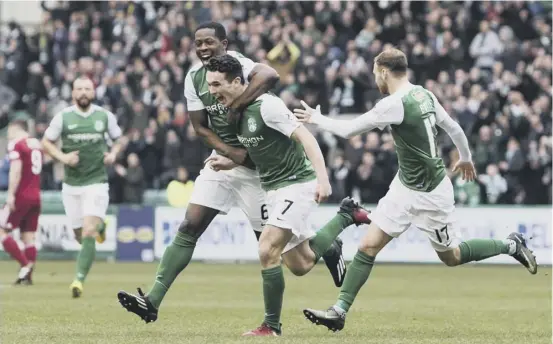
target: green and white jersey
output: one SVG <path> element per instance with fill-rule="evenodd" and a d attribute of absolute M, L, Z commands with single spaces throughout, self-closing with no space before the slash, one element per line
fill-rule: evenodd
<path fill-rule="evenodd" d="M 187 102 L 187 107 L 188 111 L 198 111 L 204 109 L 207 111 L 209 119 L 209 128 L 226 144 L 230 146 L 244 148 L 237 139 L 236 134 L 236 128 L 234 124 L 230 124 L 227 119 L 227 108 L 217 101 L 218 100 L 209 93 L 206 77 L 207 70 L 201 62 L 192 67 L 188 72 L 185 79 L 185 95 Z M 255 62 L 234 51 L 227 51 L 228 54 L 238 59 L 242 66 L 245 80 L 247 81 L 249 75 L 255 66 Z M 245 167 L 255 168 L 253 165 Z"/>
<path fill-rule="evenodd" d="M 444 163 L 438 152 L 436 141 L 437 130 L 436 125 L 440 126 L 451 136 L 460 152 L 463 162 L 470 158 L 470 152 L 466 138 L 458 124 L 452 120 L 431 92 L 418 85 L 407 84 L 393 94 L 386 97 L 377 103 L 373 109 L 351 121 L 334 120 L 321 115 L 316 115 L 311 118 L 313 122 L 323 129 L 344 137 L 348 137 L 369 131 L 375 128 L 383 129 L 390 125 L 395 144 L 399 165 L 398 177 L 404 186 L 417 191 L 430 192 L 441 182 L 446 175 Z"/>
<path fill-rule="evenodd" d="M 403 114 L 402 122 L 391 124 L 391 132 L 394 139 L 399 165 L 399 179 L 406 187 L 419 191 L 431 192 L 446 176 L 446 170 L 442 159 L 438 154 L 438 150 L 436 142 L 437 131 L 436 126 L 436 100 L 432 94 L 421 86 L 413 86 L 401 91 L 396 97 L 401 97 L 400 105 L 403 111 L 398 108 L 398 112 Z"/>
<path fill-rule="evenodd" d="M 110 112 L 99 106 L 92 104 L 86 113 L 81 111 L 74 105 L 66 108 L 54 116 L 44 135 L 49 141 L 56 141 L 61 138 L 62 152 L 66 153 L 79 150 L 79 163 L 74 167 L 65 165 L 65 176 L 64 183 L 71 186 L 83 186 L 107 182 L 107 175 L 104 163 L 104 153 L 108 151 L 106 139 L 106 134 L 114 140 L 120 137 L 122 133 L 115 116 Z"/>
<path fill-rule="evenodd" d="M 294 131 L 301 125 L 281 99 L 271 94 L 264 94 L 246 108 L 238 124 L 238 140 L 247 150 L 249 155 L 255 164 L 259 173 L 262 186 L 264 190 L 275 190 L 291 184 L 305 182 L 316 178 L 314 170 L 305 153 L 303 146 L 290 138 Z"/>

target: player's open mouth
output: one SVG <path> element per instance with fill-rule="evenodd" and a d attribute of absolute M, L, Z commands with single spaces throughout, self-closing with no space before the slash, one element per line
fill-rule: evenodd
<path fill-rule="evenodd" d="M 205 54 L 200 54 L 200 58 L 203 60 L 209 60 L 212 56 L 212 54 L 210 53 L 203 53 Z"/>
<path fill-rule="evenodd" d="M 216 96 L 216 99 L 222 104 L 224 104 L 225 97 L 223 96 Z"/>

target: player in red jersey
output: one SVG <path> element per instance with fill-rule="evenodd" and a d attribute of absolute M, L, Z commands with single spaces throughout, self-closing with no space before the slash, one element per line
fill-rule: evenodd
<path fill-rule="evenodd" d="M 0 240 L 5 251 L 20 264 L 21 268 L 15 284 L 32 284 L 31 274 L 36 260 L 37 252 L 35 245 L 35 235 L 38 225 L 38 219 L 41 211 L 40 188 L 40 174 L 42 170 L 43 155 L 40 141 L 29 136 L 26 122 L 17 120 L 11 122 L 8 126 L 8 155 L 10 162 L 8 196 L 0 218 Z M 9 233 L 12 229 L 20 228 L 21 239 L 26 247 L 23 252 L 18 244 Z"/>

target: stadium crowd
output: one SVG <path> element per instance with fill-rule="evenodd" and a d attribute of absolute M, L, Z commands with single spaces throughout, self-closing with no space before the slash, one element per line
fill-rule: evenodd
<path fill-rule="evenodd" d="M 193 34 L 197 23 L 219 20 L 228 29 L 229 49 L 239 51 L 256 61 L 269 64 L 279 72 L 281 79 L 276 91 L 292 110 L 302 99 L 311 105 L 320 104 L 323 113 L 335 116 L 349 116 L 366 112 L 381 98 L 372 77 L 372 59 L 386 46 L 395 45 L 408 54 L 411 80 L 433 91 L 451 116 L 458 120 L 470 141 L 479 178 L 476 182 L 466 183 L 452 174 L 458 204 L 551 204 L 551 110 L 552 83 L 551 76 L 551 4 L 547 2 L 399 2 L 395 1 L 361 2 L 318 1 L 314 2 L 173 2 L 155 1 L 63 2 L 43 2 L 43 22 L 32 32 L 26 32 L 15 22 L 1 34 L 0 77 L 0 122 L 6 123 L 15 111 L 24 111 L 34 119 L 37 136 L 41 136 L 54 114 L 70 103 L 72 81 L 79 74 L 89 74 L 97 88 L 97 102 L 115 113 L 125 133 L 126 150 L 110 173 L 113 202 L 141 202 L 144 188 L 164 189 L 170 180 L 193 180 L 198 174 L 209 151 L 195 134 L 188 120 L 183 88 L 186 71 L 198 61 L 194 51 Z M 345 141 L 327 134 L 317 133 L 330 170 L 335 201 L 352 193 L 368 203 L 375 203 L 384 195 L 397 167 L 392 138 L 388 131 L 374 132 Z M 46 189 L 58 189 L 62 175 L 55 164 L 49 163 L 45 169 L 42 186 Z M 440 139 L 442 155 L 450 168 L 458 158 L 451 141 L 445 136 Z"/>

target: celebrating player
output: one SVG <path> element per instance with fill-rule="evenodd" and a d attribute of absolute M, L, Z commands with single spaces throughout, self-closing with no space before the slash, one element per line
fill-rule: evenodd
<path fill-rule="evenodd" d="M 350 198 L 344 199 L 336 216 L 315 234 L 312 229 L 309 220 L 309 215 L 317 204 L 325 200 L 332 193 L 322 153 L 315 138 L 293 115 L 280 98 L 268 93 L 262 95 L 246 108 L 237 123 L 237 137 L 247 150 L 249 155 L 257 167 L 263 188 L 268 192 L 267 202 L 268 220 L 259 239 L 259 255 L 262 267 L 263 289 L 265 305 L 265 318 L 261 326 L 244 334 L 246 336 L 272 336 L 281 334 L 280 316 L 282 307 L 284 288 L 284 280 L 280 257 L 296 275 L 303 275 L 310 271 L 316 263 L 329 248 L 343 229 L 353 224 L 368 223 L 368 213 L 361 208 Z M 210 93 L 222 104 L 227 106 L 246 89 L 241 63 L 231 55 L 224 55 L 210 60 L 206 67 L 207 73 L 206 78 Z M 214 170 L 234 168 L 236 164 L 229 159 L 215 154 L 207 160 Z"/>
<path fill-rule="evenodd" d="M 154 284 L 146 296 L 138 289 L 139 296 L 122 291 L 118 293 L 119 300 L 123 307 L 139 316 L 147 323 L 157 320 L 159 306 L 169 288 L 179 273 L 184 270 L 190 261 L 198 239 L 218 214 L 225 214 L 234 206 L 238 206 L 246 215 L 258 238 L 268 213 L 265 204 L 266 195 L 261 186 L 259 176 L 246 150 L 237 138 L 234 117 L 249 104 L 274 86 L 279 77 L 275 70 L 263 64 L 258 64 L 234 51 L 225 51 L 228 43 L 224 27 L 218 23 L 206 23 L 197 27 L 195 34 L 195 43 L 196 53 L 201 62 L 190 69 L 185 80 L 185 94 L 191 121 L 197 134 L 216 152 L 230 159 L 239 166 L 229 171 L 216 171 L 205 167 L 195 182 L 194 190 L 187 208 L 185 217 L 173 241 L 166 249 L 160 262 Z M 208 91 L 205 66 L 212 58 L 227 54 L 234 57 L 242 64 L 244 78 L 250 81 L 242 94 L 231 102 L 222 103 Z M 337 286 L 341 285 L 345 271 L 339 242 L 334 242 L 329 250 L 323 256 Z M 228 111 L 233 118 L 229 120 Z"/>
<path fill-rule="evenodd" d="M 37 252 L 35 245 L 35 235 L 38 225 L 38 219 L 41 211 L 40 188 L 40 174 L 42 170 L 42 150 L 40 142 L 35 138 L 29 137 L 26 121 L 14 120 L 8 126 L 7 135 L 9 140 L 8 149 L 8 156 L 10 163 L 8 194 L 6 204 L 3 209 L 0 221 L 0 240 L 6 252 L 19 263 L 21 267 L 15 284 L 32 284 L 32 271 L 36 260 Z M 16 228 L 20 228 L 21 238 L 25 246 L 23 253 L 18 244 L 8 232 Z"/>
<path fill-rule="evenodd" d="M 105 134 L 108 134 L 114 141 L 121 136 L 121 130 L 117 123 L 116 117 L 110 112 L 92 103 L 95 96 L 95 91 L 92 81 L 86 77 L 80 77 L 74 81 L 72 95 L 74 105 L 64 109 L 54 117 L 46 131 L 42 142 L 46 152 L 65 165 L 65 177 L 62 189 L 62 198 L 65 212 L 74 231 L 76 238 L 82 245 L 77 260 L 76 276 L 70 287 L 73 297 L 78 298 L 83 293 L 83 284 L 95 258 L 97 240 L 101 244 L 105 239 L 105 225 L 104 221 L 109 203 L 109 192 L 105 164 L 112 164 L 115 160 L 121 146 L 116 141 L 109 153 Z M 61 150 L 55 145 L 55 141 L 61 138 L 62 146 Z"/>
<path fill-rule="evenodd" d="M 445 130 L 459 151 L 460 159 L 453 170 L 460 171 L 464 180 L 473 180 L 476 175 L 467 139 L 458 123 L 452 120 L 433 94 L 420 86 L 411 84 L 407 77 L 407 59 L 404 53 L 395 48 L 384 51 L 375 58 L 373 72 L 380 92 L 389 95 L 376 104 L 372 110 L 353 120 L 336 120 L 323 116 L 318 109 L 313 109 L 303 103 L 304 109 L 295 109 L 296 116 L 304 122 L 316 124 L 322 129 L 343 137 L 349 137 L 378 128 L 390 125 L 399 161 L 399 171 L 389 188 L 388 193 L 379 201 L 376 210 L 370 215 L 372 222 L 350 266 L 336 304 L 325 311 L 307 309 L 303 312 L 310 321 L 336 331 L 343 329 L 346 316 L 358 292 L 368 278 L 377 254 L 394 238 L 398 237 L 412 225 L 426 233 L 439 258 L 448 266 L 455 266 L 492 257 L 501 254 L 509 254 L 527 268 L 532 275 L 537 273 L 537 264 L 532 252 L 527 248 L 525 239 L 518 233 L 511 233 L 505 240 L 473 239 L 461 242 L 455 236 L 453 188 L 436 145 L 436 125 Z"/>

